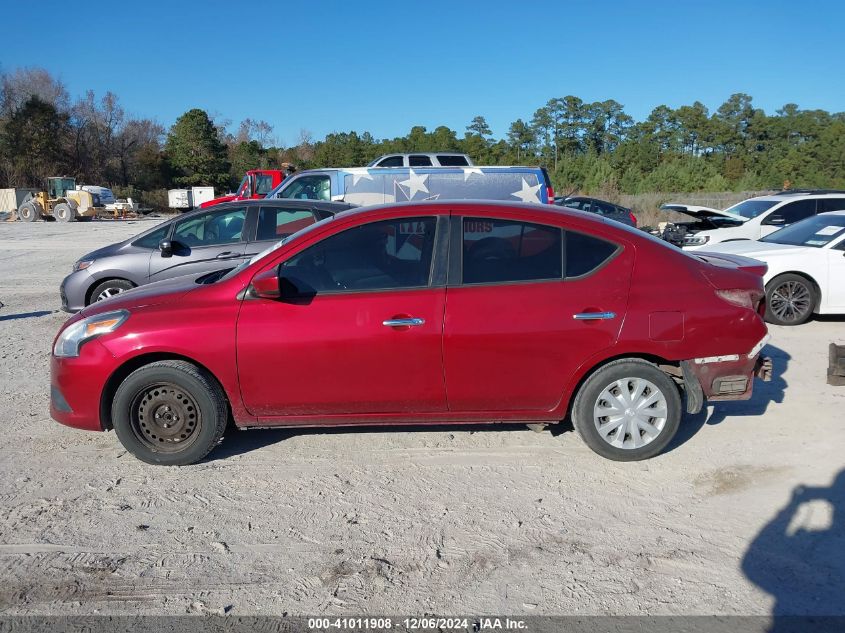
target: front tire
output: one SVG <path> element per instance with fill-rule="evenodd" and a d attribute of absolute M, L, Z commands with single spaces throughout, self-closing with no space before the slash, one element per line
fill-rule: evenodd
<path fill-rule="evenodd" d="M 104 300 L 128 290 L 132 289 L 136 287 L 132 282 L 122 279 L 113 279 L 102 282 L 98 285 L 90 292 L 88 306 L 89 304 Z"/>
<path fill-rule="evenodd" d="M 27 222 L 35 222 L 41 218 L 40 206 L 30 200 L 20 205 L 17 211 L 18 218 L 22 221 Z"/>
<path fill-rule="evenodd" d="M 604 365 L 587 378 L 577 393 L 572 410 L 573 425 L 584 442 L 597 454 L 615 461 L 636 461 L 650 458 L 662 452 L 677 432 L 682 413 L 679 389 L 670 377 L 653 364 L 642 359 L 621 359 Z"/>
<path fill-rule="evenodd" d="M 220 442 L 228 422 L 228 411 L 225 394 L 212 376 L 189 362 L 172 360 L 151 363 L 136 370 L 122 382 L 114 396 L 112 407 L 112 422 L 119 440 L 127 450 L 140 460 L 150 464 L 167 465 L 189 465 L 201 460 Z"/>
<path fill-rule="evenodd" d="M 803 276 L 795 274 L 785 274 L 775 277 L 766 287 L 766 305 L 765 320 L 773 324 L 785 326 L 793 326 L 805 323 L 811 316 L 818 302 L 818 295 L 812 282 Z"/>

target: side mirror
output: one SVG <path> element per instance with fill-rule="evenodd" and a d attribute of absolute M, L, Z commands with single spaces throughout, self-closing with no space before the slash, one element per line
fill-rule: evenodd
<path fill-rule="evenodd" d="M 272 299 L 278 299 L 281 297 L 279 277 L 279 271 L 277 267 L 261 273 L 253 278 L 250 288 L 250 292 L 255 298 Z"/>
<path fill-rule="evenodd" d="M 781 226 L 785 224 L 785 220 L 784 217 L 778 214 L 774 214 L 766 220 L 766 224 L 770 225 L 774 225 Z"/>
<path fill-rule="evenodd" d="M 171 257 L 173 248 L 171 240 L 161 240 L 158 247 L 162 257 Z"/>

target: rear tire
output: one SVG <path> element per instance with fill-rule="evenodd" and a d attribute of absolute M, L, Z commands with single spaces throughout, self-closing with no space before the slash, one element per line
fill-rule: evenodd
<path fill-rule="evenodd" d="M 770 323 L 785 326 L 793 326 L 803 324 L 811 317 L 818 302 L 818 294 L 813 283 L 803 276 L 789 273 L 777 276 L 766 285 L 766 305 L 765 320 Z"/>
<path fill-rule="evenodd" d="M 172 360 L 155 362 L 142 367 L 131 373 L 116 390 L 112 406 L 112 420 L 115 432 L 123 446 L 137 458 L 149 464 L 168 465 L 188 465 L 200 461 L 221 441 L 228 422 L 228 411 L 226 399 L 222 389 L 208 373 L 188 362 Z"/>
<path fill-rule="evenodd" d="M 66 203 L 59 203 L 54 206 L 53 211 L 53 216 L 60 222 L 71 222 L 77 219 L 76 209 L 75 209 Z"/>
<path fill-rule="evenodd" d="M 111 279 L 103 282 L 99 284 L 91 291 L 88 305 L 104 300 L 128 290 L 135 288 L 135 284 L 127 280 L 121 279 Z"/>
<path fill-rule="evenodd" d="M 670 377 L 653 364 L 642 359 L 621 359 L 604 365 L 587 378 L 577 393 L 572 409 L 573 425 L 584 442 L 597 454 L 615 461 L 636 461 L 650 458 L 662 452 L 677 432 L 682 413 L 679 389 Z"/>
<path fill-rule="evenodd" d="M 22 221 L 27 222 L 35 222 L 41 218 L 41 213 L 38 205 L 31 201 L 29 201 L 20 205 L 17 211 L 18 218 Z"/>

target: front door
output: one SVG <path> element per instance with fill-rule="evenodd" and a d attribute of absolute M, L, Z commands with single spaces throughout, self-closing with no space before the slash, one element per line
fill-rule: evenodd
<path fill-rule="evenodd" d="M 245 243 L 246 209 L 242 207 L 204 212 L 187 217 L 176 223 L 171 234 L 172 251 L 169 257 L 155 250 L 151 256 L 149 281 L 153 282 L 174 277 L 235 267 L 241 263 L 245 257 Z"/>
<path fill-rule="evenodd" d="M 461 259 L 461 267 L 451 265 L 444 330 L 444 363 L 449 409 L 454 412 L 549 411 L 556 407 L 570 378 L 584 360 L 615 342 L 625 315 L 632 256 L 616 245 L 582 233 L 564 231 L 558 227 L 499 219 L 466 217 L 453 220 L 451 257 Z"/>
<path fill-rule="evenodd" d="M 286 259 L 279 269 L 285 296 L 281 300 L 244 299 L 237 324 L 238 370 L 242 396 L 248 411 L 268 422 L 285 423 L 284 416 L 429 413 L 446 410 L 441 350 L 445 289 L 436 285 L 431 274 L 438 221 L 434 216 L 364 223 L 332 235 Z"/>

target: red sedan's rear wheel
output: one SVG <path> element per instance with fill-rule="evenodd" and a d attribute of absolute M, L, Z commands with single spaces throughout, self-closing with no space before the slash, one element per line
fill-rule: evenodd
<path fill-rule="evenodd" d="M 631 358 L 617 360 L 601 367 L 588 377 L 576 395 L 572 411 L 573 425 L 586 444 L 598 454 L 615 461 L 632 461 L 650 458 L 660 453 L 671 441 L 678 429 L 682 413 L 679 389 L 669 376 L 652 363 L 641 359 Z"/>
<path fill-rule="evenodd" d="M 134 455 L 147 463 L 167 465 L 185 465 L 197 462 L 207 455 L 220 441 L 228 420 L 228 410 L 224 393 L 213 377 L 194 365 L 183 361 L 160 361 L 141 367 L 128 376 L 118 388 L 113 401 L 112 410 L 113 425 L 120 441 Z"/>

